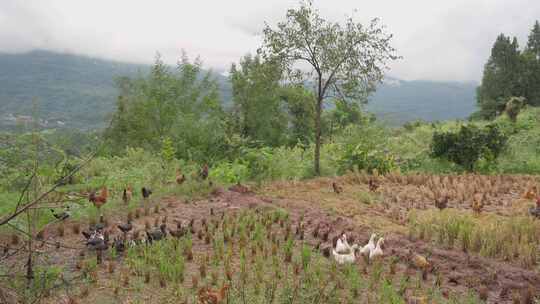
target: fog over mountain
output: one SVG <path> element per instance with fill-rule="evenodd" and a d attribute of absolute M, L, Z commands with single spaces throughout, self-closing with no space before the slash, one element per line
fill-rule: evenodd
<path fill-rule="evenodd" d="M 148 1 L 106 0 L 84 1 L 62 0 L 37 1 L 1 0 L 0 5 L 0 52 L 20 52 L 37 49 L 43 49 L 84 55 L 127 62 L 150 63 L 158 50 L 169 63 L 174 64 L 179 57 L 181 49 L 185 49 L 191 57 L 200 56 L 207 66 L 221 70 L 227 70 L 232 62 L 237 62 L 241 56 L 248 52 L 254 53 L 260 44 L 260 32 L 265 23 L 274 24 L 283 18 L 287 9 L 299 4 L 299 0 L 253 1 L 244 0 L 226 1 L 201 0 L 188 2 L 167 0 Z M 442 1 L 421 0 L 409 1 L 383 0 L 379 1 L 329 0 L 316 0 L 315 4 L 326 19 L 338 21 L 343 19 L 355 9 L 354 18 L 364 23 L 378 16 L 389 32 L 394 34 L 393 44 L 404 59 L 392 63 L 390 74 L 401 79 L 412 80 L 479 81 L 483 65 L 487 59 L 493 42 L 499 33 L 517 35 L 523 45 L 531 24 L 540 16 L 540 0 L 464 0 Z"/>
<path fill-rule="evenodd" d="M 33 51 L 28 53 L 14 54 L 0 54 L 0 128 L 13 127 L 35 113 L 39 116 L 44 127 L 73 127 L 83 129 L 99 128 L 105 126 L 105 122 L 114 110 L 117 94 L 113 79 L 119 76 L 135 76 L 148 70 L 149 65 L 123 63 L 83 56 L 69 55 L 44 51 Z M 470 83 L 423 81 L 408 81 L 395 78 L 387 78 L 370 99 L 367 109 L 373 112 L 382 120 L 389 124 L 395 125 L 416 119 L 431 120 L 441 120 L 466 117 L 474 110 L 475 100 L 474 95 L 476 84 Z M 222 103 L 231 104 L 231 86 L 226 76 L 216 71 L 214 75 L 220 84 Z"/>

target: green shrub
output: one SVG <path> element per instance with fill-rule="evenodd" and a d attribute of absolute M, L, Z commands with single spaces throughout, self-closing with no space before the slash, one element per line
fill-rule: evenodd
<path fill-rule="evenodd" d="M 508 139 L 499 129 L 496 124 L 487 125 L 484 129 L 472 124 L 468 125 L 462 125 L 459 131 L 455 132 L 437 132 L 433 134 L 432 153 L 434 157 L 444 158 L 461 166 L 468 171 L 473 171 L 475 164 L 482 158 L 486 159 L 489 161 L 494 161 L 504 148 Z"/>

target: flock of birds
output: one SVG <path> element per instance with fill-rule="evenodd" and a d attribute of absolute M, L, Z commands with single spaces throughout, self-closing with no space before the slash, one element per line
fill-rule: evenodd
<path fill-rule="evenodd" d="M 367 262 L 377 259 L 383 256 L 383 251 L 382 247 L 384 244 L 384 237 L 380 237 L 375 244 L 376 234 L 372 234 L 367 244 L 360 248 L 358 244 L 349 245 L 346 234 L 344 233 L 337 239 L 335 247 L 332 251 L 334 260 L 339 264 L 352 263 L 356 262 L 356 259 L 360 256 L 364 257 Z"/>
<path fill-rule="evenodd" d="M 100 208 L 107 202 L 108 194 L 108 189 L 103 186 L 98 195 L 97 191 L 93 191 L 88 194 L 88 200 L 100 211 L 99 222 L 90 226 L 88 230 L 82 231 L 88 249 L 96 251 L 99 264 L 102 260 L 102 252 L 107 250 L 111 246 L 118 252 L 124 252 L 127 246 L 134 246 L 143 244 L 150 245 L 165 238 L 169 235 L 176 238 L 182 237 L 190 231 L 194 234 L 194 218 L 187 224 L 177 221 L 177 230 L 171 230 L 167 229 L 167 216 L 163 217 L 160 226 L 157 218 L 153 228 L 145 227 L 145 238 L 139 238 L 139 232 L 134 230 L 133 222 L 129 216 L 127 222 L 118 224 L 116 228 L 122 233 L 122 237 L 115 237 L 112 242 Z M 332 244 L 323 250 L 323 254 L 328 258 L 332 257 L 337 264 L 355 264 L 358 258 L 363 258 L 366 263 L 378 260 L 384 256 L 383 248 L 385 244 L 384 236 L 377 239 L 377 235 L 373 233 L 365 245 L 353 244 L 354 240 L 347 237 L 347 233 L 343 232 L 334 238 Z M 201 288 L 198 295 L 201 303 L 220 303 L 227 291 L 229 285 L 225 285 L 221 290 L 215 291 L 208 288 Z M 529 209 L 529 214 L 540 219 L 540 195 L 536 187 L 532 187 L 521 197 L 525 199 L 536 199 L 536 205 Z M 425 257 L 410 252 L 410 261 L 419 269 L 423 270 L 422 274 L 424 277 L 431 266 Z M 470 206 L 475 214 L 480 213 L 484 204 L 485 197 L 480 194 L 474 196 Z M 435 199 L 434 206 L 440 210 L 446 209 L 449 201 L 448 195 L 441 195 Z M 133 197 L 133 188 L 129 186 L 122 190 L 122 201 L 127 205 Z M 66 220 L 69 216 L 69 206 L 64 211 L 59 213 L 51 209 L 53 216 L 60 221 Z M 374 192 L 381 186 L 376 179 L 370 178 L 368 182 L 369 191 Z M 186 180 L 186 176 L 177 169 L 175 181 L 178 185 L 183 184 Z M 144 200 L 148 200 L 152 194 L 152 190 L 147 187 L 141 187 L 141 193 Z M 208 166 L 204 165 L 199 172 L 199 176 L 203 181 L 208 178 Z M 336 182 L 332 182 L 333 191 L 338 195 L 344 191 L 343 187 Z M 321 227 L 318 226 L 313 233 L 315 238 Z M 133 232 L 131 240 L 127 241 L 129 232 Z M 236 192 L 244 192 L 249 190 L 242 188 Z M 303 240 L 303 231 L 301 226 L 297 232 L 301 231 Z M 239 184 L 232 187 L 243 187 Z M 327 239 L 328 231 L 326 235 L 323 239 Z M 203 225 L 206 219 L 202 219 Z"/>

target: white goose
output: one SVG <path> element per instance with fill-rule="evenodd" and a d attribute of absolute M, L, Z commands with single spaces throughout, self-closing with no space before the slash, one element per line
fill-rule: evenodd
<path fill-rule="evenodd" d="M 378 258 L 383 256 L 383 251 L 381 247 L 384 243 L 384 238 L 381 237 L 377 242 L 376 248 L 370 252 L 369 258 L 370 260 Z"/>
<path fill-rule="evenodd" d="M 376 234 L 372 234 L 369 241 L 365 246 L 360 249 L 360 254 L 364 256 L 368 257 L 375 248 L 375 242 Z"/>

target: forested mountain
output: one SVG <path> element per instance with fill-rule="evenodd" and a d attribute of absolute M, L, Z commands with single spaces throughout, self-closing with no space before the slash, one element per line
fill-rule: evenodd
<path fill-rule="evenodd" d="M 368 110 L 376 114 L 379 118 L 392 125 L 401 124 L 408 121 L 421 119 L 427 121 L 458 119 L 467 118 L 475 109 L 475 96 L 476 84 L 471 82 L 464 83 L 454 82 L 414 81 L 407 81 L 395 79 L 386 79 L 385 81 L 371 97 L 367 107 Z"/>
<path fill-rule="evenodd" d="M 20 54 L 0 54 L 0 128 L 12 127 L 19 122 L 25 122 L 34 112 L 41 120 L 41 125 L 49 127 L 74 127 L 84 129 L 102 127 L 108 114 L 114 110 L 116 100 L 117 90 L 114 85 L 114 79 L 119 76 L 134 76 L 147 70 L 149 66 L 110 61 L 82 56 L 56 53 L 45 51 L 33 51 Z M 443 120 L 455 118 L 464 118 L 474 111 L 475 104 L 475 84 L 422 81 L 406 81 L 394 79 L 388 79 L 371 98 L 367 109 L 392 124 L 398 124 L 415 119 L 432 120 Z M 228 79 L 219 73 L 214 73 L 221 88 L 221 96 L 224 103 L 229 104 L 231 96 L 231 87 Z"/>

